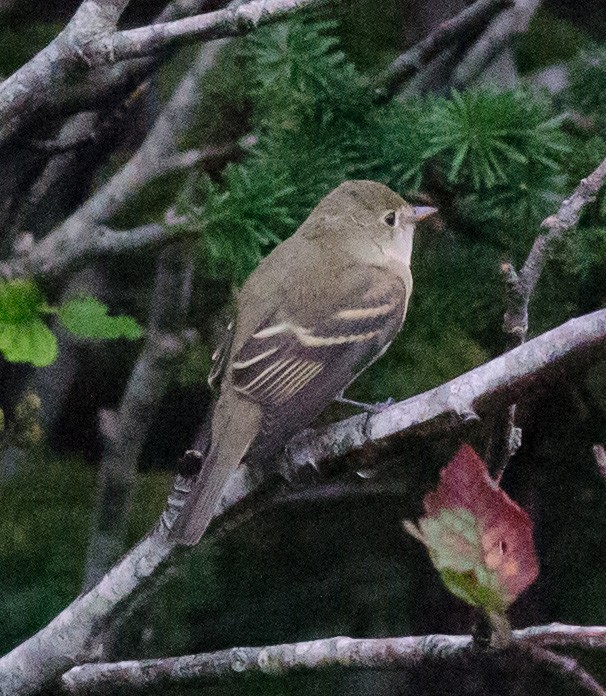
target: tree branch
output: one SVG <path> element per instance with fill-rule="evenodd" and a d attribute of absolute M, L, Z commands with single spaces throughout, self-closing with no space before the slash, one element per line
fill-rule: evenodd
<path fill-rule="evenodd" d="M 377 93 L 381 99 L 389 99 L 397 92 L 400 86 L 428 65 L 443 51 L 456 44 L 467 42 L 477 36 L 488 24 L 493 17 L 504 9 L 514 4 L 514 0 L 479 0 L 453 17 L 441 23 L 426 37 L 398 57 L 378 78 Z"/>
<path fill-rule="evenodd" d="M 489 412 L 495 405 L 515 402 L 540 381 L 558 374 L 572 361 L 604 354 L 606 350 L 606 308 L 572 320 L 442 385 L 371 415 L 358 415 L 318 430 L 307 430 L 295 437 L 289 446 L 289 462 L 284 462 L 285 470 L 294 465 L 296 470 L 304 465 L 317 467 L 326 461 L 386 438 L 404 435 L 420 435 L 452 429 Z"/>
<path fill-rule="evenodd" d="M 582 180 L 571 196 L 563 201 L 557 213 L 545 219 L 541 226 L 547 231 L 538 236 L 521 270 L 516 275 L 511 265 L 504 269 L 508 276 L 508 306 L 504 321 L 504 330 L 513 337 L 512 342 L 518 345 L 524 341 L 528 330 L 528 305 L 554 243 L 562 238 L 566 232 L 574 228 L 578 223 L 582 212 L 586 205 L 594 201 L 597 194 L 606 181 L 606 158 L 592 173 Z"/>
<path fill-rule="evenodd" d="M 172 371 L 183 348 L 182 333 L 190 297 L 184 298 L 184 287 L 190 285 L 190 265 L 187 260 L 184 245 L 178 244 L 165 249 L 159 256 L 154 287 L 151 298 L 147 338 L 133 368 L 117 411 L 104 410 L 101 415 L 104 452 L 98 476 L 98 489 L 82 588 L 89 589 L 99 581 L 124 550 L 125 537 L 137 475 L 137 467 L 141 451 L 154 416 L 171 380 Z"/>
<path fill-rule="evenodd" d="M 324 3 L 328 0 L 253 0 L 237 8 L 229 8 L 170 22 L 155 24 L 145 27 L 117 32 L 113 35 L 109 57 L 111 61 L 117 61 L 141 57 L 156 53 L 170 46 L 199 40 L 208 41 L 220 38 L 243 35 L 263 25 L 282 20 L 292 12 Z M 97 60 L 103 61 L 107 57 L 99 53 Z"/>
<path fill-rule="evenodd" d="M 44 107 L 56 107 L 58 93 L 65 102 L 65 93 L 73 89 L 74 76 L 83 69 L 90 73 L 92 67 L 152 54 L 180 42 L 187 41 L 216 39 L 245 34 L 262 24 L 283 19 L 291 12 L 307 6 L 316 5 L 326 0 L 254 0 L 237 9 L 226 9 L 193 17 L 155 24 L 139 29 L 116 31 L 116 24 L 129 0 L 84 0 L 68 24 L 52 42 L 12 75 L 0 84 L 0 146 L 4 145 L 23 130 Z M 118 71 L 119 78 L 125 80 L 122 71 Z"/>
<path fill-rule="evenodd" d="M 152 223 L 128 230 L 115 230 L 103 225 L 92 224 L 86 228 L 78 226 L 76 233 L 71 237 L 70 242 L 54 257 L 47 257 L 43 244 L 44 240 L 37 244 L 26 254 L 15 257 L 7 263 L 0 262 L 0 276 L 8 279 L 26 276 L 32 273 L 32 259 L 36 258 L 39 263 L 45 263 L 34 275 L 56 276 L 82 267 L 92 260 L 110 256 L 118 256 L 132 253 L 137 251 L 158 249 L 173 241 L 182 233 L 177 225 Z"/>
<path fill-rule="evenodd" d="M 192 67 L 186 74 L 161 112 L 143 143 L 127 163 L 123 166 L 67 219 L 32 247 L 27 254 L 3 263 L 0 273 L 11 278 L 26 275 L 54 277 L 83 266 L 93 258 L 161 244 L 171 239 L 170 229 L 159 224 L 146 225 L 126 233 L 112 231 L 101 224 L 117 212 L 140 191 L 142 187 L 167 170 L 178 154 L 178 139 L 190 125 L 198 96 L 200 80 L 213 64 L 222 44 L 218 42 L 202 47 Z M 182 167 L 182 160 L 177 160 Z"/>
<path fill-rule="evenodd" d="M 280 465 L 291 481 L 305 480 L 309 466 L 318 467 L 324 462 L 344 455 L 367 444 L 391 438 L 450 429 L 485 412 L 495 402 L 514 402 L 535 386 L 538 380 L 556 376 L 572 363 L 578 364 L 580 358 L 595 359 L 606 352 L 606 309 L 572 320 L 477 368 L 441 386 L 388 408 L 378 414 L 357 416 L 316 431 L 306 430 L 290 443 Z M 177 476 L 167 510 L 156 527 L 111 570 L 96 587 L 76 600 L 44 628 L 0 660 L 0 694 L 15 695 L 31 694 L 78 663 L 90 661 L 94 650 L 94 638 L 119 607 L 147 585 L 160 566 L 175 553 L 176 545 L 167 538 L 167 530 L 187 495 L 191 481 Z M 216 516 L 221 515 L 267 482 L 251 476 L 245 467 L 241 467 L 229 484 Z M 267 505 L 271 500 L 271 491 L 261 503 Z M 257 503 L 251 495 L 253 512 Z"/>
<path fill-rule="evenodd" d="M 506 309 L 504 318 L 503 329 L 507 337 L 505 349 L 511 349 L 524 343 L 528 332 L 528 309 L 530 301 L 554 243 L 563 237 L 565 233 L 577 225 L 584 207 L 594 199 L 606 179 L 606 158 L 589 176 L 582 180 L 571 196 L 563 201 L 557 213 L 545 219 L 541 226 L 548 231 L 537 237 L 522 268 L 518 274 L 511 263 L 504 263 L 501 268 L 506 288 Z M 500 479 L 519 442 L 520 431 L 515 427 L 516 404 L 511 404 L 506 410 L 496 413 L 491 429 L 491 435 L 486 458 L 491 473 Z"/>
<path fill-rule="evenodd" d="M 72 695 L 113 694 L 119 689 L 138 692 L 160 687 L 213 684 L 220 680 L 257 674 L 276 676 L 296 671 L 332 668 L 387 670 L 405 670 L 417 667 L 421 662 L 442 660 L 460 656 L 474 650 L 473 638 L 469 636 L 429 635 L 428 636 L 372 639 L 354 639 L 347 637 L 337 637 L 299 643 L 239 648 L 179 657 L 110 663 L 95 663 L 78 666 L 63 675 L 61 682 L 64 689 Z M 533 658 L 545 662 L 550 655 L 549 666 L 553 668 L 565 661 L 567 674 L 584 686 L 595 681 L 571 659 L 548 652 L 545 648 L 554 642 L 558 647 L 586 647 L 589 639 L 593 648 L 606 649 L 606 626 L 588 627 L 554 624 L 513 631 L 514 644 L 533 650 Z"/>
<path fill-rule="evenodd" d="M 87 51 L 107 50 L 109 38 L 113 33 L 121 14 L 129 0 L 117 0 L 113 2 L 89 0 L 84 0 L 68 24 L 52 42 L 12 75 L 0 84 L 0 146 L 15 135 L 27 124 L 46 102 L 54 89 L 58 89 L 69 74 L 79 67 L 87 64 Z"/>
<path fill-rule="evenodd" d="M 544 665 L 551 671 L 563 677 L 565 681 L 572 682 L 583 692 L 597 696 L 606 696 L 606 690 L 574 659 L 567 656 L 560 655 L 544 648 L 530 644 L 524 647 L 526 652 L 530 655 L 535 663 Z"/>
<path fill-rule="evenodd" d="M 489 25 L 467 52 L 454 71 L 452 82 L 454 87 L 461 89 L 473 83 L 506 47 L 509 46 L 514 37 L 525 32 L 532 17 L 540 5 L 541 0 L 516 0 L 511 7 L 492 20 Z"/>

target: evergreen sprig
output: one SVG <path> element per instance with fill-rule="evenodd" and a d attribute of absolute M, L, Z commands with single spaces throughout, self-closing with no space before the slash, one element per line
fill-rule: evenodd
<path fill-rule="evenodd" d="M 180 207 L 187 216 L 186 226 L 198 232 L 201 266 L 210 276 L 227 276 L 240 283 L 271 247 L 292 233 L 320 198 L 345 179 L 356 176 L 361 163 L 368 160 L 367 151 L 371 142 L 371 97 L 363 79 L 337 48 L 337 39 L 329 33 L 335 28 L 332 22 L 305 23 L 296 21 L 285 25 L 266 28 L 245 44 L 246 55 L 252 60 L 255 83 L 253 91 L 253 121 L 256 131 L 256 144 L 241 164 L 228 166 L 220 182 L 211 182 L 205 176 L 185 187 L 180 199 Z"/>
<path fill-rule="evenodd" d="M 191 181 L 184 197 L 187 220 L 185 224 L 188 229 L 196 229 L 199 234 L 198 252 L 203 267 L 210 277 L 232 277 L 240 283 L 257 264 L 267 250 L 280 241 L 275 229 L 279 226 L 291 232 L 295 225 L 285 201 L 293 189 L 283 184 L 260 166 L 232 164 L 225 169 L 223 185 L 218 185 L 205 176 Z M 203 203 L 199 205 L 189 204 L 190 197 Z"/>
<path fill-rule="evenodd" d="M 453 90 L 450 99 L 440 98 L 430 108 L 428 122 L 430 146 L 425 153 L 426 158 L 438 156 L 449 182 L 471 186 L 474 190 L 489 189 L 499 184 L 507 184 L 512 174 L 531 164 L 546 170 L 557 171 L 560 167 L 560 157 L 570 149 L 561 130 L 562 116 L 553 117 L 545 100 L 535 98 L 523 91 L 497 92 L 487 89 L 473 89 L 463 93 Z"/>
<path fill-rule="evenodd" d="M 566 182 L 563 165 L 564 155 L 569 152 L 569 140 L 548 99 L 523 91 L 498 92 L 484 88 L 452 93 L 449 97 L 428 96 L 380 106 L 373 103 L 368 83 L 339 48 L 334 22 L 294 22 L 265 28 L 243 44 L 253 82 L 250 94 L 256 144 L 241 163 L 227 168 L 220 182 L 199 181 L 183 199 L 189 226 L 199 233 L 202 267 L 207 274 L 241 281 L 272 246 L 292 233 L 322 196 L 347 178 L 370 178 L 382 181 L 404 195 L 423 189 L 438 176 L 452 192 L 453 201 L 462 214 L 484 231 L 490 221 L 489 238 L 502 244 L 503 233 L 498 230 L 518 225 L 532 226 L 561 198 Z"/>

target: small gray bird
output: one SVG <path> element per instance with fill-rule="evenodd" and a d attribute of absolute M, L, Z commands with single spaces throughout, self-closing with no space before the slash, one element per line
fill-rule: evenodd
<path fill-rule="evenodd" d="M 213 413 L 210 447 L 197 480 L 171 534 L 183 544 L 196 544 L 210 523 L 228 478 L 244 460 L 249 462 L 269 459 L 296 433 L 309 425 L 361 372 L 384 353 L 403 324 L 412 290 L 411 259 L 415 223 L 436 211 L 431 207 L 413 207 L 384 185 L 370 181 L 346 181 L 322 199 L 299 229 L 270 253 L 246 281 L 238 297 L 237 313 L 218 352 L 209 382 L 221 381 L 220 394 Z"/>

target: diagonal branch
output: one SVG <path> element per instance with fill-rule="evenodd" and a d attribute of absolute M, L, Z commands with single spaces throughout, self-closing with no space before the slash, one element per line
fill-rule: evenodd
<path fill-rule="evenodd" d="M 473 637 L 461 635 L 429 635 L 414 637 L 363 639 L 336 637 L 298 643 L 256 647 L 242 647 L 202 654 L 156 659 L 110 663 L 91 663 L 74 668 L 62 676 L 61 684 L 69 694 L 113 694 L 119 689 L 138 692 L 160 687 L 164 688 L 214 684 L 222 680 L 257 674 L 269 676 L 295 672 L 339 667 L 344 669 L 403 670 L 416 669 L 421 662 L 442 660 L 464 656 L 474 650 Z M 529 650 L 539 660 L 577 680 L 580 686 L 587 686 L 598 684 L 572 660 L 549 652 L 545 648 L 553 640 L 560 647 L 586 647 L 589 638 L 593 648 L 606 649 L 606 626 L 588 627 L 553 624 L 514 631 L 514 643 Z M 594 690 L 597 695 L 605 692 Z"/>
<path fill-rule="evenodd" d="M 506 309 L 504 318 L 503 329 L 507 337 L 505 349 L 511 349 L 524 343 L 528 333 L 528 310 L 530 301 L 555 242 L 563 237 L 565 233 L 576 226 L 586 205 L 592 202 L 606 180 L 606 159 L 588 176 L 582 180 L 571 196 L 562 202 L 557 213 L 545 219 L 541 226 L 547 231 L 537 237 L 521 270 L 517 272 L 511 263 L 504 263 L 501 268 L 506 287 Z M 491 473 L 500 478 L 520 443 L 520 431 L 515 426 L 516 406 L 513 402 L 506 410 L 496 413 L 491 428 L 491 434 L 486 457 Z"/>
<path fill-rule="evenodd" d="M 466 53 L 454 71 L 452 82 L 454 87 L 461 89 L 475 82 L 487 68 L 489 68 L 503 51 L 510 46 L 515 37 L 526 32 L 530 21 L 540 5 L 541 0 L 516 0 L 509 9 L 493 19 L 488 26 Z"/>
<path fill-rule="evenodd" d="M 572 364 L 578 365 L 580 359 L 596 359 L 606 352 L 606 309 L 572 320 L 477 368 L 441 386 L 370 416 L 356 416 L 318 431 L 307 430 L 292 441 L 281 464 L 291 481 L 306 480 L 308 467 L 342 456 L 369 443 L 403 436 L 450 429 L 487 411 L 494 402 L 504 403 L 516 401 L 536 386 L 538 380 L 556 376 Z M 95 638 L 115 612 L 150 583 L 160 567 L 174 554 L 177 548 L 168 538 L 167 529 L 187 493 L 190 482 L 177 477 L 167 512 L 153 530 L 138 544 L 89 592 L 80 596 L 43 629 L 0 659 L 0 694 L 22 695 L 31 694 L 75 665 L 90 661 Z M 268 480 L 254 479 L 243 466 L 230 482 L 217 515 L 221 516 L 227 510 L 247 498 L 253 512 L 259 503 L 251 494 L 259 488 L 269 489 L 262 504 L 271 503 L 271 487 Z M 223 515 L 215 529 L 230 521 Z"/>
<path fill-rule="evenodd" d="M 535 663 L 543 665 L 556 674 L 564 678 L 565 681 L 574 683 L 580 692 L 595 696 L 606 696 L 606 690 L 598 683 L 596 679 L 583 668 L 576 659 L 558 654 L 539 646 L 530 644 L 524 647 Z"/>
<path fill-rule="evenodd" d="M 380 98 L 386 100 L 395 95 L 400 86 L 432 62 L 438 55 L 451 47 L 474 39 L 487 25 L 494 17 L 504 9 L 514 4 L 514 0 L 478 0 L 453 17 L 441 23 L 426 37 L 395 59 L 390 65 L 379 77 L 377 81 L 377 92 Z"/>
<path fill-rule="evenodd" d="M 557 375 L 575 360 L 596 358 L 606 352 L 606 308 L 572 320 L 442 385 L 389 407 L 374 415 L 357 415 L 319 430 L 308 430 L 295 437 L 288 449 L 290 462 L 296 469 L 305 465 L 319 466 L 324 462 L 383 439 L 405 435 L 422 435 L 449 430 L 488 413 L 498 404 L 508 404 L 518 400 L 540 381 Z"/>
<path fill-rule="evenodd" d="M 100 415 L 104 445 L 104 451 L 98 476 L 98 488 L 83 582 L 84 589 L 90 588 L 99 581 L 124 550 L 126 532 L 137 476 L 137 467 L 142 448 L 159 405 L 169 386 L 175 365 L 183 350 L 182 333 L 189 303 L 189 288 L 191 284 L 191 266 L 188 260 L 188 251 L 182 243 L 167 248 L 159 255 L 154 286 L 150 302 L 150 315 L 146 340 L 131 373 L 118 409 L 114 411 L 104 409 Z"/>
<path fill-rule="evenodd" d="M 586 205 L 594 201 L 597 194 L 606 181 L 606 158 L 592 173 L 582 180 L 571 196 L 563 201 L 557 213 L 543 220 L 542 227 L 547 231 L 537 237 L 529 254 L 521 270 L 517 274 L 509 264 L 503 271 L 507 274 L 508 296 L 508 306 L 504 321 L 504 330 L 512 337 L 510 347 L 521 344 L 525 340 L 528 329 L 528 305 L 555 241 L 562 239 L 565 233 L 576 226 Z"/>

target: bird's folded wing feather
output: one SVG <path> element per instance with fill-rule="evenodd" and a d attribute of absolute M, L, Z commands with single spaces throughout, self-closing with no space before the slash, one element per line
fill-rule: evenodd
<path fill-rule="evenodd" d="M 223 335 L 220 343 L 212 355 L 212 366 L 207 379 L 208 384 L 211 389 L 217 391 L 223 377 L 226 367 L 227 367 L 235 330 L 235 322 L 231 321 L 226 328 Z"/>
<path fill-rule="evenodd" d="M 346 297 L 339 303 L 327 303 L 331 310 L 312 326 L 299 324 L 296 315 L 290 318 L 282 313 L 268 318 L 257 328 L 234 356 L 230 365 L 233 387 L 240 394 L 267 407 L 285 404 L 297 395 L 310 390 L 312 385 L 324 385 L 317 396 L 332 398 L 352 381 L 359 372 L 383 352 L 400 329 L 406 309 L 406 292 L 402 282 L 395 278 L 382 281 L 379 287 L 371 287 L 359 297 Z"/>

